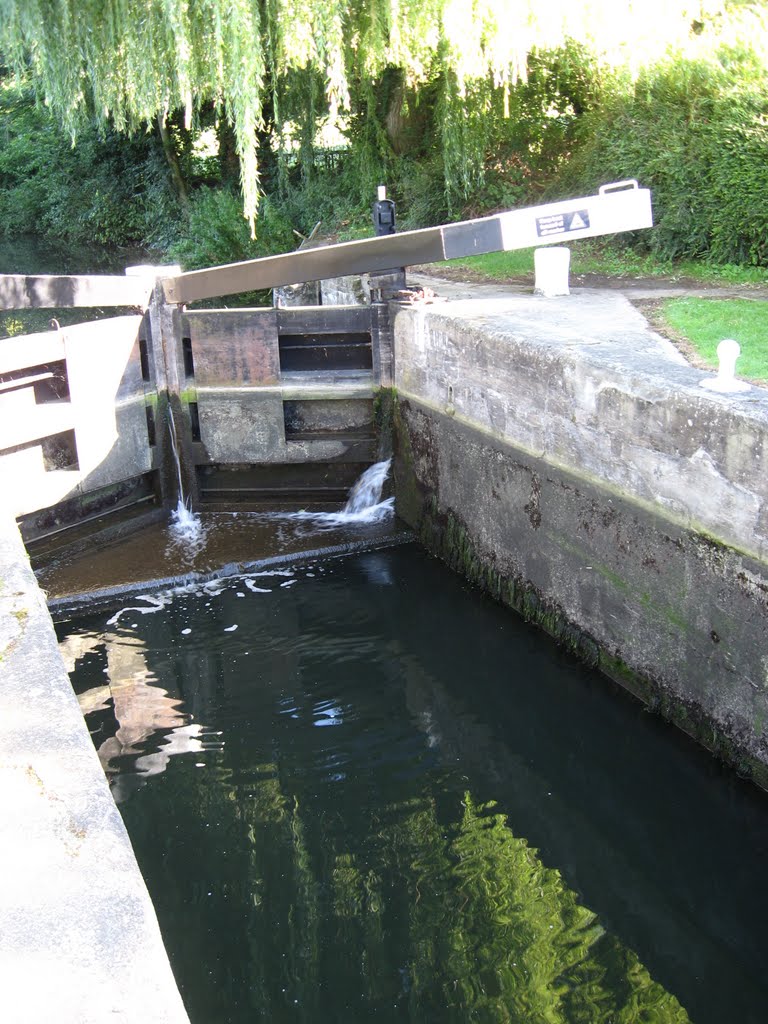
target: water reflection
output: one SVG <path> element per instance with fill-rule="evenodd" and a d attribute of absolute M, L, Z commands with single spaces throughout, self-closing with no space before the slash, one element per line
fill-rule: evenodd
<path fill-rule="evenodd" d="M 103 703 L 105 674 L 113 702 L 138 693 L 137 709 L 123 711 L 126 747 L 107 761 L 126 781 L 143 780 L 141 792 L 124 791 L 121 809 L 159 914 L 165 939 L 193 1022 L 398 1020 L 687 1024 L 763 1021 L 768 989 L 763 973 L 765 892 L 762 877 L 768 830 L 764 808 L 722 779 L 645 714 L 608 692 L 605 682 L 570 666 L 545 641 L 467 591 L 440 566 L 413 551 L 404 550 L 235 578 L 156 600 L 157 611 L 127 609 L 108 627 L 106 617 L 60 627 L 88 702 Z M 141 757 L 161 754 L 164 740 L 179 731 L 180 743 L 157 776 L 142 772 Z M 207 728 L 189 736 L 182 730 L 201 721 Z M 141 688 L 156 691 L 146 706 Z"/>
<path fill-rule="evenodd" d="M 111 709 L 115 729 L 108 737 L 96 743 L 97 753 L 117 801 L 124 799 L 148 777 L 164 772 L 172 756 L 203 751 L 203 726 L 191 720 L 179 695 L 171 695 L 160 683 L 155 673 L 148 668 L 145 643 L 136 635 L 85 634 L 66 637 L 59 647 L 69 673 L 76 675 L 79 663 L 89 655 L 100 655 L 106 659 L 106 682 L 80 690 L 76 697 L 85 716 Z M 130 759 L 130 772 L 124 772 L 125 759 Z M 144 611 L 148 609 L 131 608 L 127 611 Z"/>

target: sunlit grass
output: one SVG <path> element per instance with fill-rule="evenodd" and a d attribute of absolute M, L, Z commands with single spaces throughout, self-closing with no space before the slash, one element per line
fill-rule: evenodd
<path fill-rule="evenodd" d="M 741 348 L 741 355 L 736 366 L 737 375 L 758 380 L 768 379 L 768 302 L 747 299 L 719 299 L 680 298 L 667 300 L 662 304 L 660 316 L 674 336 L 687 340 L 701 359 L 715 368 L 718 362 L 716 352 L 718 344 L 726 338 L 736 339 Z"/>
<path fill-rule="evenodd" d="M 764 268 L 727 265 L 714 265 L 692 260 L 676 262 L 661 261 L 648 254 L 639 254 L 629 249 L 623 249 L 594 240 L 584 240 L 571 243 L 571 273 L 575 275 L 594 274 L 630 279 L 644 277 L 666 278 L 672 283 L 686 278 L 706 284 L 768 284 L 768 273 Z M 501 281 L 532 276 L 534 272 L 534 248 L 528 248 L 509 252 L 493 253 L 448 261 L 447 266 L 466 270 L 490 280 Z"/>

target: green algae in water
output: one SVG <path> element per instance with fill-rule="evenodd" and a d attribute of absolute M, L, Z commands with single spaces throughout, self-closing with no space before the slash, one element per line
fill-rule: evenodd
<path fill-rule="evenodd" d="M 486 601 L 417 549 L 399 549 L 246 576 L 130 602 L 129 606 L 58 626 L 98 748 L 150 889 L 172 963 L 193 1023 L 254 1021 L 358 1021 L 683 1022 L 762 1021 L 767 995 L 762 927 L 768 903 L 761 875 L 768 842 L 766 800 L 714 768 L 708 758 L 506 611 Z"/>

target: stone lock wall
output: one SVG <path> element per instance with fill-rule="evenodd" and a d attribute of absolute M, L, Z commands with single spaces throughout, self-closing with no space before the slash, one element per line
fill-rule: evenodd
<path fill-rule="evenodd" d="M 768 476 L 768 393 L 756 388 L 742 395 L 716 395 L 699 387 L 701 378 L 620 294 L 583 292 L 558 300 L 478 289 L 473 300 L 399 310 L 395 323 L 395 358 L 398 404 L 395 469 L 399 512 L 430 547 L 467 576 L 544 628 L 761 784 L 768 784 Z"/>

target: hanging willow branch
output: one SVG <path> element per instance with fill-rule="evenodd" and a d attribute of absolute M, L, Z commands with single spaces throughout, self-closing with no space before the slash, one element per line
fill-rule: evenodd
<path fill-rule="evenodd" d="M 651 38 L 656 50 L 688 35 L 692 17 L 706 20 L 711 8 L 720 8 L 719 0 L 648 0 L 640 6 L 629 0 L 473 0 L 0 0 L 0 55 L 13 70 L 31 75 L 43 98 L 75 139 L 83 118 L 111 119 L 118 130 L 132 132 L 166 120 L 171 112 L 183 109 L 189 126 L 195 107 L 210 102 L 232 125 L 241 166 L 244 214 L 254 229 L 259 195 L 257 138 L 267 103 L 278 119 L 280 81 L 292 72 L 305 70 L 324 79 L 326 108 L 332 118 L 349 107 L 350 78 L 376 80 L 389 65 L 403 69 L 405 83 L 413 89 L 446 77 L 456 101 L 453 114 L 470 105 L 478 83 L 489 83 L 505 92 L 524 75 L 531 48 L 560 46 L 567 37 L 594 43 L 607 55 L 623 53 L 636 61 Z M 444 136 L 454 147 L 461 136 L 460 124 L 452 124 Z M 462 155 L 453 152 L 449 162 L 458 168 Z"/>

